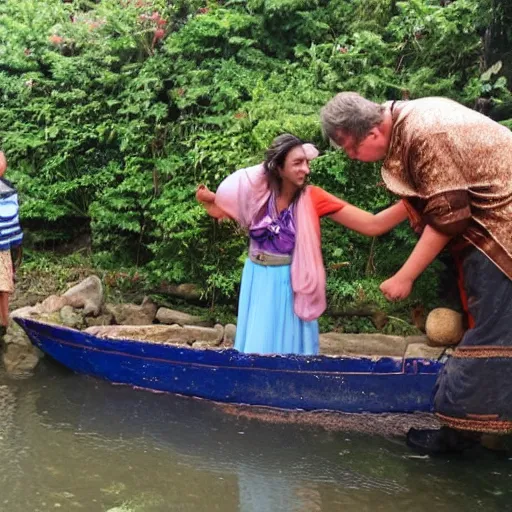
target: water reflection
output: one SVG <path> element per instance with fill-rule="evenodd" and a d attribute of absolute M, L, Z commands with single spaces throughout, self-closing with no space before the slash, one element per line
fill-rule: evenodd
<path fill-rule="evenodd" d="M 0 408 L 0 495 L 11 511 L 44 510 L 130 511 L 211 510 L 250 512 L 403 510 L 428 511 L 434 506 L 440 510 L 505 510 L 510 502 L 510 463 L 484 454 L 477 460 L 448 460 L 414 459 L 399 439 L 387 439 L 287 425 L 275 425 L 228 415 L 208 402 L 134 390 L 67 373 L 51 365 L 43 369 L 35 379 L 7 383 L 4 403 L 12 405 Z"/>

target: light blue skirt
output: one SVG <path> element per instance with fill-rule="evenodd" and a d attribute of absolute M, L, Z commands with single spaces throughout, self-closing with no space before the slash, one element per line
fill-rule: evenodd
<path fill-rule="evenodd" d="M 313 355 L 318 354 L 318 342 L 319 336 L 318 321 L 305 322 L 295 315 L 293 308 L 293 293 L 291 283 L 291 272 L 290 265 L 276 266 L 265 266 L 259 265 L 247 259 L 243 270 L 240 293 L 235 348 L 242 352 L 264 354 L 292 354 Z"/>

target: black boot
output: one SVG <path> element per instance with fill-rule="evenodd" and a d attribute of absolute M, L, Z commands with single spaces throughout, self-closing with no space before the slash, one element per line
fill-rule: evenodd
<path fill-rule="evenodd" d="M 424 455 L 438 455 L 460 453 L 479 444 L 480 433 L 468 433 L 446 427 L 437 430 L 420 430 L 411 428 L 407 435 L 407 445 L 414 450 Z"/>

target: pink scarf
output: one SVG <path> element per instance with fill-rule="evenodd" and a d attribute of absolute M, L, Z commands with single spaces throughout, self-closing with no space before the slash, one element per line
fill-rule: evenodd
<path fill-rule="evenodd" d="M 320 221 L 313 204 L 309 188 L 301 194 L 296 207 L 296 242 L 291 267 L 291 278 L 294 295 L 294 310 L 296 315 L 304 321 L 310 321 L 319 317 L 326 310 L 326 298 L 325 293 L 326 279 L 321 250 L 320 231 Z M 215 203 L 231 217 L 238 221 L 242 227 L 249 228 L 256 216 L 267 202 L 270 196 L 269 184 L 262 164 L 239 170 L 229 176 L 220 184 L 215 197 Z"/>

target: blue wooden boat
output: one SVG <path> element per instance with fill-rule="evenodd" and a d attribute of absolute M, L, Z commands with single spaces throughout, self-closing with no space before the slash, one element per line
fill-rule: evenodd
<path fill-rule="evenodd" d="M 440 361 L 420 358 L 368 357 L 352 357 L 243 354 L 233 349 L 197 349 L 187 346 L 130 340 L 104 339 L 77 330 L 24 318 L 14 318 L 24 330 L 34 345 L 60 363 L 78 373 L 95 376 L 112 382 L 158 391 L 197 397 L 225 403 L 254 405 L 288 409 L 343 411 L 350 413 L 429 412 L 432 406 L 432 393 L 438 373 L 443 365 Z"/>

